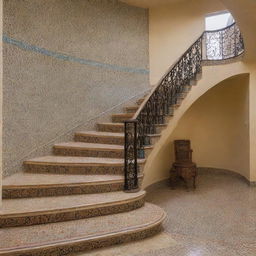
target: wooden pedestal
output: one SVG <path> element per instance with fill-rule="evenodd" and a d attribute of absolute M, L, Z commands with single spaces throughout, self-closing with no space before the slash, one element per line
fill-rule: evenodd
<path fill-rule="evenodd" d="M 196 184 L 197 169 L 196 164 L 192 162 L 192 153 L 193 151 L 190 146 L 190 141 L 188 140 L 176 140 L 174 141 L 175 153 L 175 162 L 172 167 L 171 172 L 171 185 L 174 189 L 174 186 L 178 178 L 181 178 L 185 183 L 187 189 L 189 188 L 188 184 L 191 180 L 192 181 L 194 189 L 196 188 Z"/>
<path fill-rule="evenodd" d="M 179 163 L 175 162 L 171 170 L 171 185 L 174 189 L 174 187 L 178 179 L 181 178 L 185 183 L 187 190 L 189 189 L 189 183 L 192 182 L 193 184 L 193 186 L 194 190 L 196 188 L 196 184 L 197 168 L 196 164 L 192 162 L 187 162 Z"/>

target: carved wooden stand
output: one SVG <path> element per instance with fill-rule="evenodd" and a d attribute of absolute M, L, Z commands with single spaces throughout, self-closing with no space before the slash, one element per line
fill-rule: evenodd
<path fill-rule="evenodd" d="M 188 140 L 176 140 L 174 141 L 175 151 L 175 162 L 174 162 L 170 173 L 171 175 L 171 185 L 173 189 L 175 184 L 176 183 L 178 178 L 181 178 L 185 183 L 187 190 L 190 189 L 188 185 L 189 181 L 193 181 L 193 187 L 195 190 L 196 186 L 197 168 L 195 163 L 192 162 L 192 154 L 193 150 L 190 147 L 190 141 Z"/>

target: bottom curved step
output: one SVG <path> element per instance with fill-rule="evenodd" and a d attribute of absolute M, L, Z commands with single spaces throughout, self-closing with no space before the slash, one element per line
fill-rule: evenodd
<path fill-rule="evenodd" d="M 51 256 L 61 256 L 76 252 L 89 250 L 130 241 L 142 239 L 155 234 L 161 230 L 161 225 L 166 216 L 164 211 L 160 207 L 147 203 L 143 207 L 129 212 L 80 220 L 25 227 L 5 228 L 1 229 L 0 236 L 0 255 L 11 256 Z"/>
<path fill-rule="evenodd" d="M 29 198 L 21 199 L 9 199 L 3 200 L 2 211 L 0 215 L 0 228 L 6 227 L 25 226 L 42 224 L 67 221 L 93 217 L 124 212 L 133 210 L 143 206 L 144 204 L 145 191 L 140 191 L 136 193 L 126 193 L 122 191 L 103 193 L 94 194 L 74 195 L 54 197 Z"/>

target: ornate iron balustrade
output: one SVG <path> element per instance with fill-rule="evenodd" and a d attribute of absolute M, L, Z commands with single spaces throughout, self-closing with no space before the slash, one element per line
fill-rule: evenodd
<path fill-rule="evenodd" d="M 138 187 L 138 172 L 137 167 L 138 169 L 137 160 L 137 135 L 138 137 L 137 129 L 137 125 L 138 121 L 136 119 L 132 120 L 126 121 L 124 122 L 125 136 L 125 185 L 124 189 L 127 190 L 136 190 Z"/>
<path fill-rule="evenodd" d="M 203 58 L 205 60 L 224 60 L 236 57 L 240 55 L 244 52 L 244 44 L 242 36 L 240 31 L 238 27 L 234 22 L 233 24 L 223 29 L 211 31 L 205 31 L 203 35 L 203 38 L 205 46 L 205 52 Z"/>
<path fill-rule="evenodd" d="M 193 80 L 194 82 L 202 70 L 202 60 L 220 60 L 232 58 L 238 56 L 244 52 L 244 46 L 242 36 L 236 24 L 232 25 L 222 30 L 210 31 L 205 31 L 199 38 L 181 57 L 170 69 L 160 82 L 146 98 L 132 119 L 125 121 L 125 191 L 137 190 L 138 186 L 138 177 L 139 167 L 137 162 L 137 158 L 144 158 L 144 146 L 150 145 L 150 139 L 149 135 L 157 132 L 157 126 L 165 123 L 165 117 L 171 114 L 173 106 L 177 104 L 179 99 L 188 88 Z"/>

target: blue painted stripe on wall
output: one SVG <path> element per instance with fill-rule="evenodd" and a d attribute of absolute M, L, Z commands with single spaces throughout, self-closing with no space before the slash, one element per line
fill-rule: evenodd
<path fill-rule="evenodd" d="M 87 59 L 79 58 L 61 53 L 51 51 L 44 48 L 41 48 L 37 46 L 29 44 L 25 42 L 20 41 L 13 38 L 11 38 L 5 35 L 3 35 L 3 42 L 14 45 L 22 49 L 39 53 L 43 55 L 49 56 L 54 58 L 59 59 L 66 61 L 76 62 L 82 64 L 88 65 L 101 68 L 112 70 L 124 72 L 135 73 L 145 74 L 149 74 L 149 70 L 145 69 L 120 66 L 104 63 L 99 62 Z"/>

